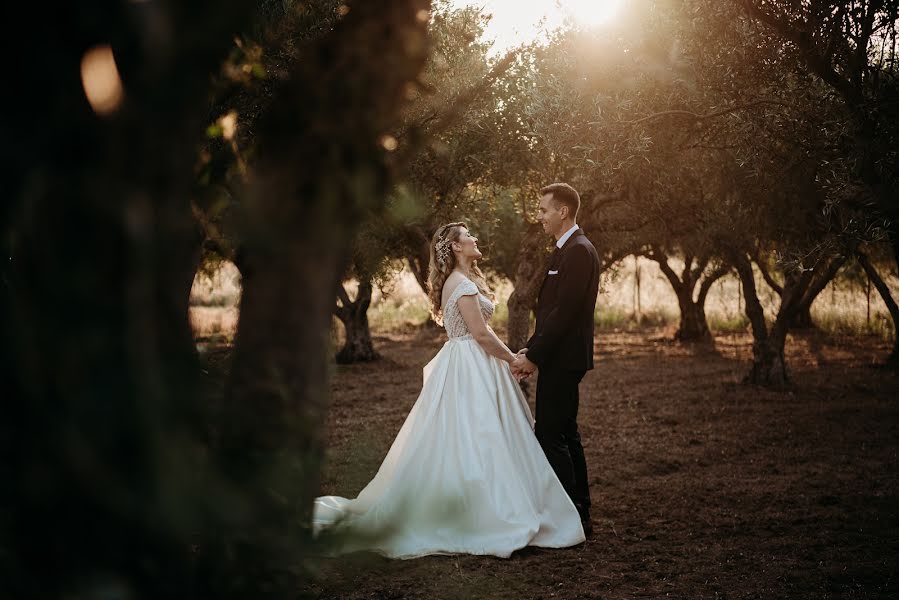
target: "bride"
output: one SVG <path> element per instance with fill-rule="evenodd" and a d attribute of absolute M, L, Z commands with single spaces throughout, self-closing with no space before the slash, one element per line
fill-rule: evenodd
<path fill-rule="evenodd" d="M 325 495 L 314 502 L 313 531 L 339 534 L 331 536 L 335 554 L 369 549 L 389 557 L 412 558 L 426 555 L 462 553 L 506 557 L 524 546 L 568 547 L 586 540 L 578 512 L 551 467 L 535 437 L 531 412 L 509 366 L 515 356 L 486 323 L 496 307 L 476 262 L 482 255 L 464 222 L 441 225 L 432 239 L 428 294 L 434 319 L 445 327 L 449 340 L 423 370 L 425 384 L 373 480 L 353 499 Z"/>

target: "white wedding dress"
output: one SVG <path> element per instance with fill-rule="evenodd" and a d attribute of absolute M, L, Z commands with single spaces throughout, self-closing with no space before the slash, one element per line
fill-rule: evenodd
<path fill-rule="evenodd" d="M 495 305 L 482 295 L 472 281 L 464 279 L 447 299 L 443 313 L 449 340 L 424 369 L 423 388 L 378 471 L 355 500 L 329 495 L 315 500 L 313 525 L 316 535 L 325 530 L 342 534 L 333 537 L 332 554 L 368 549 L 393 558 L 412 558 L 426 555 L 460 553 L 508 557 L 514 551 L 529 545 L 554 548 L 573 546 L 586 540 L 579 515 L 547 460 L 533 432 L 533 419 L 525 397 L 506 363 L 487 354 L 470 335 L 456 304 L 462 295 L 476 295 L 486 320 L 492 316 Z"/>

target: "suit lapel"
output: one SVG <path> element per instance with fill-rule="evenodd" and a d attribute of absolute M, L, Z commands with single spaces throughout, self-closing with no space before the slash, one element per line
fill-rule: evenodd
<path fill-rule="evenodd" d="M 561 248 L 557 247 L 554 250 L 549 265 L 549 270 L 558 270 L 562 255 L 566 249 L 570 246 L 576 237 L 584 235 L 583 229 L 579 228 L 568 238 Z M 545 273 L 540 289 L 538 292 L 538 300 L 546 284 L 548 277 L 548 273 Z"/>
<path fill-rule="evenodd" d="M 559 253 L 559 256 L 569 247 L 576 238 L 585 235 L 582 228 L 579 228 L 572 234 L 562 247 Z"/>

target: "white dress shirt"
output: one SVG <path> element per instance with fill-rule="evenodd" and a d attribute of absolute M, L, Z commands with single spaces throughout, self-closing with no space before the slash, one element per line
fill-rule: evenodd
<path fill-rule="evenodd" d="M 576 224 L 575 224 L 561 236 L 556 243 L 556 246 L 561 249 L 567 241 L 580 227 Z"/>

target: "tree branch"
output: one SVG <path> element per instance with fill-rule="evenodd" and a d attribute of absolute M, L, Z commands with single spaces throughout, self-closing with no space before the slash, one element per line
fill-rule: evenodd
<path fill-rule="evenodd" d="M 342 304 L 335 304 L 333 311 L 333 314 L 338 317 L 342 321 L 346 321 L 352 308 L 353 304 L 349 297 L 347 292 L 342 283 L 337 285 L 337 296 L 341 303 Z"/>
<path fill-rule="evenodd" d="M 713 271 L 702 280 L 697 301 L 700 306 L 704 306 L 706 298 L 713 284 L 731 271 L 731 266 L 727 264 L 723 264 Z"/>
<path fill-rule="evenodd" d="M 650 252 L 645 256 L 658 263 L 662 272 L 670 282 L 676 293 L 679 293 L 684 284 L 669 264 L 665 253 L 661 253 L 655 248 L 651 248 Z"/>
<path fill-rule="evenodd" d="M 696 266 L 690 270 L 690 285 L 691 289 L 694 287 L 696 282 L 699 281 L 709 262 L 709 258 L 706 254 L 701 256 L 696 259 Z"/>
<path fill-rule="evenodd" d="M 468 109 L 475 100 L 484 92 L 491 87 L 496 80 L 509 69 L 520 51 L 520 48 L 511 51 L 493 67 L 483 79 L 475 85 L 458 95 L 449 102 L 445 111 L 438 115 L 434 113 L 420 123 L 407 129 L 406 134 L 412 134 L 413 141 L 407 144 L 398 158 L 399 164 L 408 164 L 415 155 L 421 150 L 420 141 L 424 139 L 432 139 L 436 135 L 452 126 Z M 434 122 L 428 129 L 427 135 L 421 135 L 425 125 Z"/>
<path fill-rule="evenodd" d="M 856 256 L 858 261 L 865 271 L 879 293 L 891 316 L 894 322 L 894 327 L 899 328 L 899 306 L 894 299 L 888 286 L 880 276 L 876 269 L 866 254 L 857 251 Z"/>
<path fill-rule="evenodd" d="M 783 296 L 783 287 L 776 282 L 762 261 L 757 251 L 752 258 L 758 267 L 761 273 L 763 278 L 769 287 L 773 290 L 782 298 Z"/>
<path fill-rule="evenodd" d="M 856 96 L 849 80 L 842 76 L 834 69 L 829 56 L 823 56 L 815 52 L 814 46 L 809 33 L 797 29 L 787 22 L 769 13 L 761 8 L 752 0 L 743 0 L 742 4 L 748 13 L 759 21 L 769 26 L 783 37 L 794 43 L 801 56 L 812 72 L 834 88 L 852 105 L 856 105 Z"/>
<path fill-rule="evenodd" d="M 802 295 L 796 307 L 800 310 L 806 310 L 829 282 L 833 280 L 840 268 L 845 264 L 847 257 L 843 256 L 839 256 L 830 260 L 826 267 L 822 269 L 813 271 L 814 278 Z"/>
<path fill-rule="evenodd" d="M 744 252 L 735 252 L 733 256 L 733 262 L 743 285 L 745 304 L 745 312 L 751 324 L 756 345 L 764 344 L 768 337 L 768 331 L 763 309 L 759 300 L 750 261 Z"/>
<path fill-rule="evenodd" d="M 694 121 L 700 121 L 707 120 L 756 106 L 768 104 L 789 108 L 787 105 L 779 101 L 763 99 L 717 111 L 710 113 L 700 114 L 684 110 L 672 110 L 659 112 L 636 120 L 625 121 L 621 121 L 621 123 L 633 125 L 639 124 L 653 119 L 671 116 L 679 116 L 688 118 Z"/>

